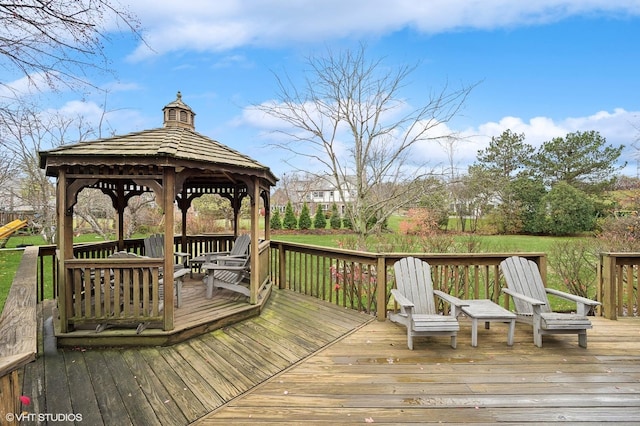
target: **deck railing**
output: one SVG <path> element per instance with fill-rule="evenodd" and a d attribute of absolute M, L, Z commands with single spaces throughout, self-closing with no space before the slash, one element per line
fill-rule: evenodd
<path fill-rule="evenodd" d="M 264 267 L 268 264 L 268 270 L 260 271 L 261 275 L 269 276 L 275 285 L 309 295 L 347 307 L 375 314 L 384 318 L 393 282 L 392 264 L 400 258 L 411 254 L 429 262 L 433 268 L 434 282 L 437 287 L 463 298 L 487 298 L 508 307 L 509 300 L 502 295 L 500 289 L 504 284 L 499 275 L 498 265 L 503 259 L 517 253 L 499 253 L 483 254 L 473 253 L 453 254 L 373 253 L 323 247 L 271 240 L 269 262 L 259 262 Z M 612 320 L 619 316 L 638 316 L 640 297 L 638 290 L 638 276 L 640 268 L 640 253 L 602 253 L 598 270 L 597 299 L 604 303 L 599 313 Z M 41 246 L 39 259 L 38 292 L 39 301 L 46 297 L 55 297 L 55 246 Z M 201 235 L 188 237 L 186 247 L 182 248 L 178 237 L 175 242 L 176 250 L 188 252 L 195 256 L 203 252 L 228 250 L 234 241 L 233 235 Z M 78 245 L 74 249 L 77 258 L 103 258 L 117 249 L 115 241 L 95 244 Z M 527 253 L 525 256 L 537 262 L 546 281 L 546 256 L 542 253 Z M 126 249 L 143 254 L 144 247 L 142 239 L 125 241 Z M 45 275 L 54 280 L 54 294 L 44 294 Z M 45 274 L 46 269 L 52 272 Z"/>
<path fill-rule="evenodd" d="M 13 280 L 0 319 L 0 422 L 4 421 L 7 417 L 20 412 L 21 379 L 20 368 L 36 358 L 38 345 L 36 289 L 34 285 L 34 280 L 36 275 L 38 251 L 37 247 L 27 247 L 24 251 L 20 264 Z"/>
<path fill-rule="evenodd" d="M 415 253 L 374 253 L 330 248 L 271 240 L 271 280 L 276 286 L 319 298 L 342 306 L 376 315 L 380 319 L 385 319 L 390 305 L 390 290 L 394 287 L 393 264 L 402 257 L 413 256 L 429 262 L 432 268 L 434 287 L 463 299 L 487 298 L 507 308 L 510 300 L 502 294 L 501 288 L 504 283 L 500 278 L 499 263 L 515 253 L 495 253 L 437 254 Z M 542 253 L 526 253 L 521 255 L 536 262 L 539 266 L 546 284 L 546 255 Z M 446 310 L 447 306 L 441 306 L 441 310 Z"/>
<path fill-rule="evenodd" d="M 598 281 L 600 284 L 598 288 L 598 300 L 602 301 L 603 305 L 603 312 L 604 316 L 610 319 L 617 319 L 618 316 L 636 316 L 640 315 L 638 311 L 640 304 L 640 293 L 639 289 L 640 281 L 640 253 L 601 253 L 598 271 Z"/>

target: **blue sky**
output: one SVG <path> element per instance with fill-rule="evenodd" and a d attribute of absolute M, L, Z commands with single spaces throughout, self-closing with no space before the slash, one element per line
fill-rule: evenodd
<path fill-rule="evenodd" d="M 370 58 L 383 58 L 386 65 L 418 64 L 404 95 L 413 106 L 422 103 L 430 91 L 440 91 L 446 83 L 453 87 L 479 83 L 470 95 L 461 114 L 447 126 L 467 138 L 455 145 L 454 162 L 462 171 L 474 160 L 477 150 L 486 147 L 491 137 L 501 134 L 506 129 L 525 134 L 527 143 L 538 146 L 546 140 L 580 130 L 597 130 L 613 145 L 625 144 L 624 159 L 630 162 L 624 173 L 635 176 L 637 172 L 636 150 L 632 145 L 640 136 L 640 1 L 592 0 L 540 0 L 533 2 L 502 0 L 424 0 L 326 0 L 322 2 L 310 0 L 245 0 L 187 1 L 131 0 L 128 7 L 140 17 L 151 51 L 132 37 L 113 33 L 107 49 L 116 75 L 93 76 L 95 84 L 110 90 L 107 100 L 108 120 L 118 134 L 162 126 L 162 107 L 175 99 L 177 90 L 196 113 L 196 130 L 248 155 L 270 167 L 277 176 L 291 169 L 281 161 L 285 154 L 268 147 L 270 124 L 251 112 L 250 106 L 273 99 L 277 91 L 274 73 L 299 77 L 306 57 L 367 43 Z M 51 108 L 84 113 L 88 118 L 96 117 L 104 98 L 64 92 L 48 95 L 46 103 Z M 423 146 L 420 152 L 436 169 L 450 161 L 440 145 Z M 105 22 L 108 31 L 116 31 L 116 26 Z"/>

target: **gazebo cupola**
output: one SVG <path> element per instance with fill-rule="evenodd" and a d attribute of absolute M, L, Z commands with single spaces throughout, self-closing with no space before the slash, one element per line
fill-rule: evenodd
<path fill-rule="evenodd" d="M 168 104 L 163 108 L 164 118 L 164 127 L 179 127 L 189 129 L 195 132 L 195 114 L 190 107 L 183 102 L 181 92 L 178 91 L 176 100 Z"/>

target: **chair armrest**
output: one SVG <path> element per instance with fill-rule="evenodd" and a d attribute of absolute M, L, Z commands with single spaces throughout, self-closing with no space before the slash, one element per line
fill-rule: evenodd
<path fill-rule="evenodd" d="M 230 265 L 210 263 L 207 263 L 202 265 L 202 269 L 215 271 L 216 270 L 240 271 L 246 270 L 247 268 L 245 264 L 244 263 L 240 265 Z"/>
<path fill-rule="evenodd" d="M 451 307 L 450 311 L 450 315 L 457 318 L 460 315 L 462 306 L 468 306 L 467 302 L 460 299 L 445 292 L 438 290 L 433 289 L 433 293 L 441 299 L 447 302 Z"/>
<path fill-rule="evenodd" d="M 391 289 L 391 294 L 393 295 L 394 299 L 401 307 L 406 308 L 413 308 L 414 306 L 413 302 L 411 301 L 406 297 L 397 289 Z"/>
<path fill-rule="evenodd" d="M 190 273 L 189 269 L 185 268 L 184 269 L 180 269 L 174 272 L 173 276 L 174 280 L 182 277 Z"/>
<path fill-rule="evenodd" d="M 519 299 L 523 301 L 532 304 L 530 305 L 537 306 L 546 305 L 546 302 L 535 299 L 527 296 L 520 293 L 515 292 L 507 288 L 503 288 L 502 291 L 503 292 L 515 298 Z"/>
<path fill-rule="evenodd" d="M 214 259 L 218 257 L 230 256 L 230 251 L 222 251 L 220 252 L 209 252 L 205 253 L 202 255 L 206 260 L 206 262 L 209 262 Z"/>
<path fill-rule="evenodd" d="M 576 303 L 576 312 L 580 315 L 586 316 L 592 308 L 596 306 L 601 305 L 601 303 L 596 301 L 579 296 L 557 290 L 548 288 L 545 288 L 546 293 L 551 294 L 566 300 L 572 301 Z"/>
<path fill-rule="evenodd" d="M 465 301 L 440 290 L 433 290 L 434 294 L 451 305 L 458 307 L 467 306 L 469 305 L 469 303 Z"/>
<path fill-rule="evenodd" d="M 586 305 L 592 306 L 596 306 L 601 305 L 601 303 L 590 299 L 575 295 L 557 290 L 548 288 L 545 289 L 548 294 L 552 294 L 559 297 L 579 303 Z"/>
<path fill-rule="evenodd" d="M 220 264 L 218 265 L 246 263 L 248 258 L 246 255 L 229 255 L 227 256 L 218 256 L 212 259 L 206 263 Z"/>

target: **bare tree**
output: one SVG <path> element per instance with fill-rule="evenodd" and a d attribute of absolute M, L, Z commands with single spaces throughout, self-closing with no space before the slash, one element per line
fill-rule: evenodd
<path fill-rule="evenodd" d="M 0 1 L 0 65 L 16 78 L 25 77 L 36 88 L 42 90 L 44 84 L 54 89 L 62 85 L 70 87 L 85 86 L 88 82 L 87 75 L 92 71 L 107 71 L 109 62 L 104 49 L 105 43 L 108 39 L 105 24 L 111 22 L 124 28 L 139 37 L 140 25 L 136 17 L 117 1 L 109 0 L 36 0 Z M 6 86 L 6 82 L 0 84 Z"/>
<path fill-rule="evenodd" d="M 5 78 L 0 84 L 2 91 L 0 99 L 0 183 L 11 188 L 11 197 L 17 197 L 37 211 L 36 219 L 47 241 L 53 241 L 55 220 L 55 194 L 53 186 L 39 167 L 38 151 L 55 147 L 70 141 L 77 142 L 95 134 L 95 127 L 89 125 L 83 117 L 66 117 L 59 114 L 45 114 L 27 100 L 30 95 L 49 89 L 55 90 L 64 87 L 74 89 L 91 87 L 91 73 L 110 71 L 105 49 L 110 29 L 120 27 L 140 38 L 140 24 L 135 16 L 116 0 L 36 0 L 6 1 L 0 0 L 0 67 L 5 70 Z M 27 88 L 11 82 L 27 81 Z M 104 124 L 98 124 L 98 135 Z M 12 184 L 6 185 L 6 181 L 10 176 Z"/>
<path fill-rule="evenodd" d="M 40 229 L 46 241 L 53 242 L 56 219 L 55 214 L 55 187 L 40 167 L 38 152 L 42 150 L 57 147 L 70 140 L 76 142 L 82 141 L 97 134 L 95 128 L 81 116 L 71 117 L 65 116 L 59 113 L 41 113 L 34 106 L 24 103 L 13 110 L 12 114 L 0 114 L 0 150 L 7 152 L 17 166 L 14 170 L 13 181 L 15 185 L 9 188 L 12 196 L 34 209 L 36 216 L 34 225 Z M 89 205 L 93 203 L 85 197 L 80 197 L 79 201 Z M 84 219 L 90 221 L 88 217 Z"/>
<path fill-rule="evenodd" d="M 59 116 L 45 117 L 37 113 L 34 108 L 23 104 L 11 114 L 0 114 L 0 148 L 9 154 L 20 167 L 16 169 L 15 182 L 21 182 L 10 189 L 14 197 L 21 199 L 23 204 L 31 206 L 36 213 L 35 226 L 39 227 L 46 241 L 52 242 L 55 234 L 55 189 L 39 165 L 38 152 L 42 146 L 58 146 L 62 142 L 56 139 L 57 133 L 50 130 L 55 127 L 67 128 L 70 123 Z"/>
<path fill-rule="evenodd" d="M 287 137 L 275 145 L 299 157 L 305 157 L 323 168 L 319 175 L 329 174 L 336 181 L 341 198 L 348 203 L 347 215 L 355 231 L 363 238 L 381 229 L 388 217 L 400 207 L 416 201 L 423 193 L 421 183 L 430 172 L 425 165 L 417 162 L 416 149 L 420 143 L 448 136 L 440 129 L 458 113 L 472 87 L 464 87 L 450 92 L 446 86 L 441 92 L 425 95 L 426 104 L 412 109 L 401 97 L 401 91 L 416 66 L 401 66 L 395 69 L 389 68 L 380 60 L 369 60 L 366 55 L 366 46 L 361 46 L 356 50 L 334 54 L 330 52 L 326 57 L 309 57 L 306 62 L 310 67 L 304 86 L 299 88 L 287 77 L 276 77 L 279 89 L 276 101 L 255 106 L 261 111 L 283 122 L 286 127 L 277 131 Z"/>

